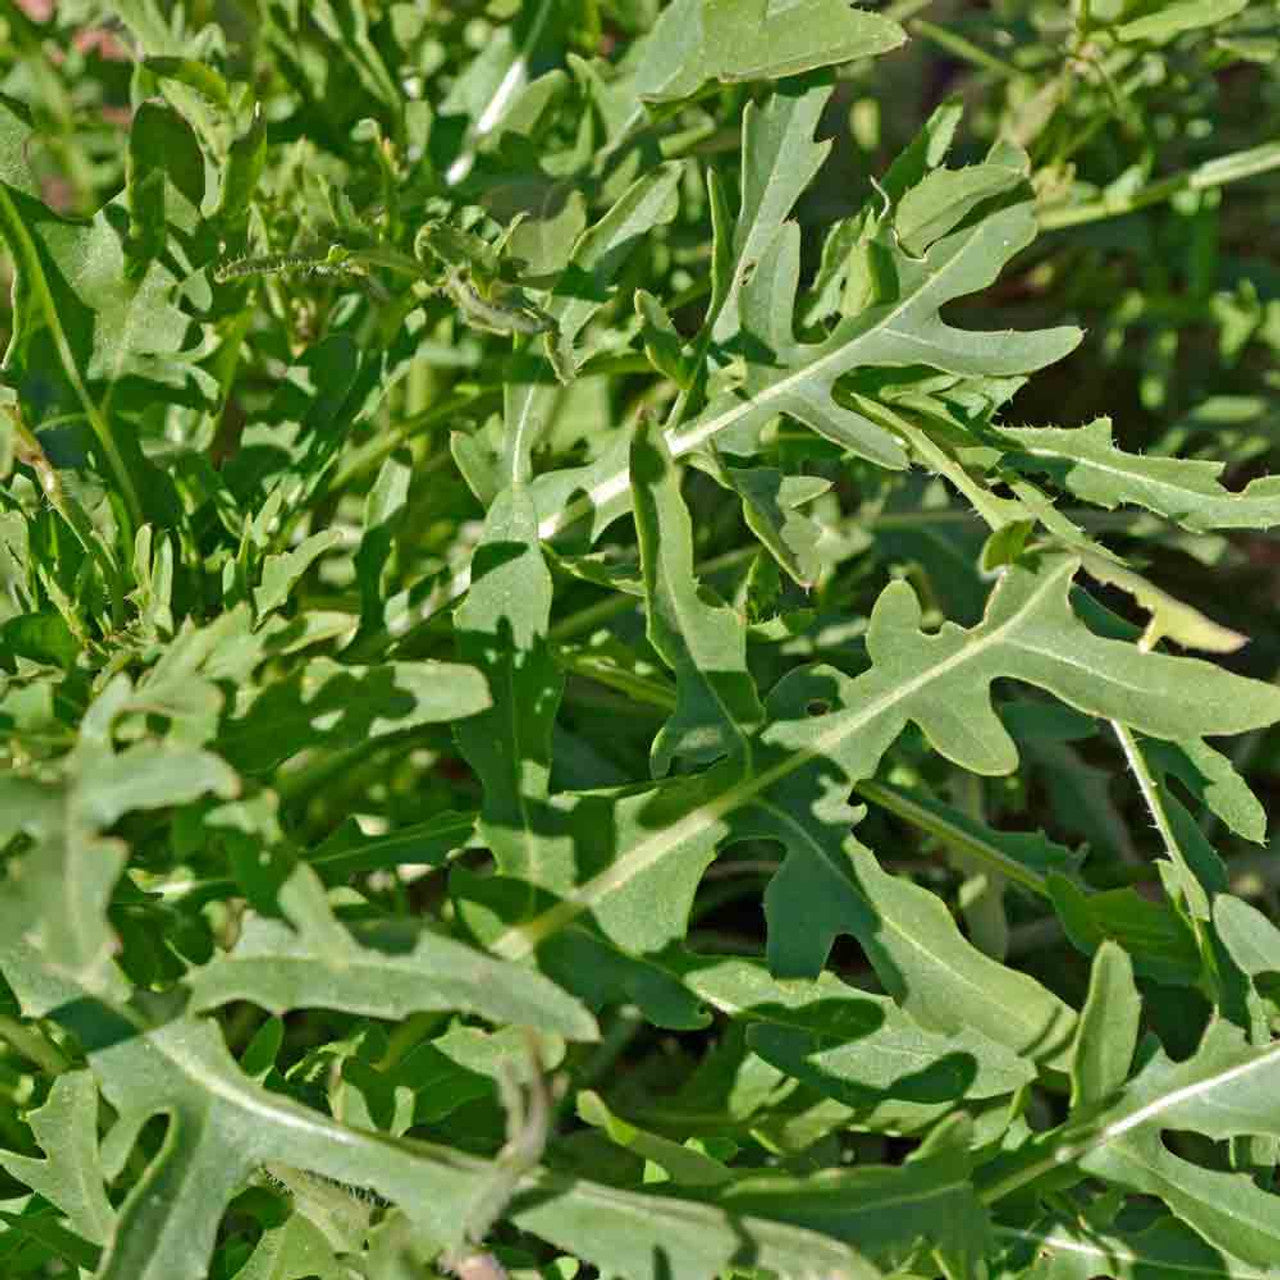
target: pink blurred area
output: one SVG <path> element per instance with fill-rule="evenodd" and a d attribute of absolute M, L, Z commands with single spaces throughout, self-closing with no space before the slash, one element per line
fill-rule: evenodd
<path fill-rule="evenodd" d="M 73 46 L 81 53 L 95 52 L 105 60 L 115 61 L 128 59 L 130 55 L 127 47 L 114 33 L 103 27 L 92 27 L 76 33 L 73 39 Z M 17 7 L 33 20 L 42 23 L 51 20 L 56 10 L 56 0 L 16 0 Z"/>

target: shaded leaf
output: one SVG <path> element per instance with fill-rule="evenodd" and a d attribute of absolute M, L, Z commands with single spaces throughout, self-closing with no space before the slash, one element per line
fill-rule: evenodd
<path fill-rule="evenodd" d="M 613 282 L 632 252 L 655 227 L 671 222 L 677 210 L 677 187 L 682 170 L 678 163 L 667 163 L 637 179 L 602 218 L 582 233 L 576 242 L 566 268 L 552 290 L 545 310 L 556 321 L 556 331 L 546 339 L 555 347 L 554 367 L 571 375 L 583 361 L 575 349 L 576 340 L 591 318 L 610 300 Z"/>
<path fill-rule="evenodd" d="M 1079 1108 L 1104 1102 L 1119 1089 L 1128 1076 L 1138 1035 L 1141 1003 L 1133 978 L 1132 965 L 1126 953 L 1112 941 L 1106 940 L 1094 954 L 1088 995 L 1078 1023 L 1077 1041 L 1072 1063 L 1072 1108 Z"/>
<path fill-rule="evenodd" d="M 255 773 L 267 769 L 310 745 L 348 746 L 429 723 L 448 722 L 476 714 L 491 705 L 489 691 L 481 673 L 470 667 L 444 662 L 392 663 L 365 667 L 344 665 L 327 658 L 314 658 L 295 668 L 290 676 L 267 685 L 222 729 L 220 749 L 238 768 Z"/>
<path fill-rule="evenodd" d="M 455 730 L 459 745 L 485 785 L 480 828 L 504 873 L 521 876 L 535 884 L 557 886 L 566 882 L 562 867 L 567 851 L 551 840 L 545 813 L 551 766 L 552 732 L 564 682 L 546 639 L 552 596 L 551 577 L 538 546 L 533 508 L 525 488 L 516 484 L 499 495 L 490 509 L 482 540 L 473 557 L 471 592 L 455 615 L 460 656 L 474 663 L 477 675 L 485 680 L 492 696 L 487 709 Z"/>
<path fill-rule="evenodd" d="M 750 750 L 748 738 L 765 717 L 746 664 L 746 623 L 736 611 L 719 601 L 694 577 L 692 525 L 680 492 L 679 476 L 666 452 L 661 434 L 644 420 L 638 425 L 632 449 L 630 467 L 646 601 L 647 633 L 651 645 L 676 675 L 677 703 L 675 712 L 655 737 L 650 754 L 654 775 L 665 776 L 677 755 L 702 764 L 725 756 L 747 762 Z"/>
<path fill-rule="evenodd" d="M 85 999 L 85 992 L 45 971 L 29 951 L 13 943 L 12 913 L 6 902 L 2 967 L 30 1017 L 60 1009 L 86 1047 L 105 1096 L 132 1133 L 152 1114 L 169 1113 L 169 1139 L 153 1158 L 126 1203 L 99 1273 L 100 1280 L 199 1280 L 206 1272 L 221 1212 L 243 1180 L 264 1163 L 279 1163 L 358 1187 L 369 1187 L 402 1207 L 418 1228 L 443 1243 L 459 1243 L 467 1205 L 484 1189 L 491 1165 L 446 1148 L 354 1130 L 250 1081 L 238 1068 L 212 1023 L 176 1018 L 154 1028 L 140 1023 L 135 1013 Z M 656 1280 L 697 1280 L 724 1268 L 746 1244 L 760 1265 L 785 1272 L 818 1266 L 867 1280 L 877 1274 L 849 1246 L 792 1224 L 766 1207 L 739 1214 L 711 1205 L 626 1191 L 539 1171 L 524 1184 L 536 1193 L 511 1209 L 516 1224 L 598 1264 Z M 190 1184 L 202 1187 L 199 1198 L 181 1193 Z"/>

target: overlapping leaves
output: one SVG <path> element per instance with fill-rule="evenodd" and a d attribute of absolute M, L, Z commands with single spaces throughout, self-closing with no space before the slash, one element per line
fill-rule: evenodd
<path fill-rule="evenodd" d="M 1122 451 L 1104 418 L 1079 428 L 1009 427 L 997 415 L 1024 381 L 1081 341 L 1076 326 L 991 331 L 965 307 L 1023 260 L 1038 225 L 1029 155 L 1006 140 L 964 169 L 944 165 L 960 111 L 946 102 L 827 243 L 808 283 L 800 201 L 831 153 L 833 66 L 893 49 L 905 35 L 893 18 L 829 0 L 762 4 L 680 0 L 616 63 L 568 52 L 569 10 L 540 2 L 462 66 L 446 65 L 488 19 L 327 2 L 264 8 L 259 35 L 283 75 L 230 85 L 216 27 L 191 35 L 208 64 L 180 56 L 183 14 L 116 6 L 142 50 L 122 192 L 85 223 L 52 212 L 27 162 L 31 122 L 0 100 L 0 225 L 16 269 L 0 474 L 19 473 L 0 519 L 0 728 L 13 737 L 0 790 L 0 966 L 8 983 L 0 1035 L 26 1065 L 7 1075 L 6 1172 L 34 1192 L 0 1217 L 0 1265 L 55 1258 L 112 1280 L 227 1274 L 398 1277 L 451 1251 L 541 1240 L 611 1274 L 1072 1275 L 1262 1275 L 1280 1256 L 1274 1208 L 1277 938 L 1268 919 L 1233 896 L 1207 824 L 1260 840 L 1265 816 L 1229 756 L 1204 742 L 1280 720 L 1275 684 L 1156 647 L 1159 640 L 1232 653 L 1246 638 L 1146 580 L 1054 499 L 1149 512 L 1194 534 L 1277 524 L 1274 480 L 1226 488 L 1221 464 Z M 1109 724 L 1160 839 L 1163 901 L 1099 882 L 1087 852 L 1002 826 L 1017 786 L 1045 780 L 1058 826 L 1135 854 L 1090 736 Z M 1006 963 L 1007 895 L 1028 891 L 1094 962 L 1087 997 L 1069 999 L 1070 975 Z M 1083 36 L 1158 50 L 1239 4 L 1082 10 L 1069 66 L 1095 56 Z M 948 542 L 940 571 L 888 522 L 919 511 L 909 465 L 938 473 L 992 531 Z M 703 880 L 715 870 L 763 886 L 764 954 L 720 958 L 713 912 L 744 897 Z M 404 249 L 428 209 L 478 255 L 439 298 Z M 251 255 L 213 282 L 200 273 L 220 254 L 320 229 L 366 256 Z M 899 857 L 896 822 L 940 844 L 961 873 L 959 925 L 934 870 Z M 1162 1048 L 1169 992 L 1215 1010 L 1197 1048 Z M 537 1120 L 540 1075 L 554 1065 L 577 1096 L 500 1151 L 502 1121 Z M 1084 576 L 1125 592 L 1154 618 L 1143 639 L 1083 593 Z M 589 519 L 593 541 L 628 510 L 606 549 L 544 545 Z M 842 937 L 856 942 L 859 987 L 823 971 Z M 744 529 L 729 558 L 702 559 L 741 509 Z M 742 103 L 737 171 L 715 158 Z M 716 86 L 783 78 L 744 102 Z M 1163 1202 L 1145 1218 L 1119 1211 L 1127 1195 Z M 852 1133 L 878 1153 L 844 1169 Z M 911 577 L 867 591 L 887 560 Z M 479 432 L 451 418 L 504 406 Z M 586 19 L 576 49 L 615 39 Z M 920 1144 L 891 1165 L 884 1136 Z M 464 591 L 455 613 L 405 634 Z M 1052 272 L 1012 283 L 1033 297 Z"/>

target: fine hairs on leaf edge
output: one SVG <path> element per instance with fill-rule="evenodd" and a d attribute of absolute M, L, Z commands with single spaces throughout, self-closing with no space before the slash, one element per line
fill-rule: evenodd
<path fill-rule="evenodd" d="M 335 245 L 325 257 L 293 253 L 254 255 L 247 254 L 224 260 L 214 267 L 213 278 L 221 283 L 243 278 L 291 273 L 307 276 L 332 276 L 343 275 L 354 276 L 363 274 L 347 261 L 345 252 Z"/>

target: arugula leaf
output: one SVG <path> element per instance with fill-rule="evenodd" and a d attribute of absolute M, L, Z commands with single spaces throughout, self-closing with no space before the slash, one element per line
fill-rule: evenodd
<path fill-rule="evenodd" d="M 727 82 L 780 77 L 887 52 L 907 38 L 899 25 L 883 15 L 853 10 L 840 0 L 806 0 L 775 12 L 761 0 L 676 0 L 662 14 L 644 46 L 644 54 L 637 76 L 637 92 L 646 100 L 659 102 L 690 97 L 711 77 Z"/>
<path fill-rule="evenodd" d="M 1137 456 L 1124 452 L 1113 445 L 1111 419 L 1101 418 L 1077 428 L 1002 428 L 999 435 L 1014 446 L 1006 460 L 1015 470 L 1047 475 L 1058 485 L 1075 496 L 1108 509 L 1131 502 L 1197 532 L 1212 529 L 1269 528 L 1280 521 L 1280 486 L 1272 476 L 1254 480 L 1239 493 L 1230 493 L 1217 481 L 1225 466 L 1220 462 Z"/>
<path fill-rule="evenodd" d="M 460 654 L 471 660 L 490 688 L 490 708 L 456 728 L 458 743 L 485 785 L 480 827 L 503 871 L 549 887 L 568 883 L 571 851 L 547 837 L 545 812 L 551 767 L 551 734 L 564 682 L 546 639 L 551 602 L 551 578 L 538 545 L 532 505 L 525 487 L 515 484 L 494 500 L 473 563 L 474 586 L 456 615 Z"/>
<path fill-rule="evenodd" d="M 60 1209 L 81 1237 L 100 1246 L 112 1236 L 117 1214 L 106 1194 L 107 1176 L 101 1162 L 97 1139 L 98 1090 L 91 1071 L 75 1070 L 57 1076 L 45 1103 L 28 1114 L 28 1123 L 46 1155 L 42 1160 L 8 1151 L 0 1151 L 0 1166 Z"/>
<path fill-rule="evenodd" d="M 677 755 L 696 763 L 706 763 L 725 756 L 750 764 L 750 736 L 765 718 L 746 664 L 746 630 L 741 616 L 700 588 L 694 575 L 691 520 L 679 492 L 679 477 L 666 453 L 661 435 L 642 420 L 632 446 L 630 468 L 646 600 L 649 642 L 676 675 L 677 708 L 652 743 L 651 757 L 654 776 L 664 776 Z"/>

